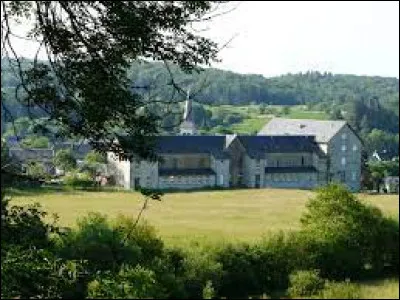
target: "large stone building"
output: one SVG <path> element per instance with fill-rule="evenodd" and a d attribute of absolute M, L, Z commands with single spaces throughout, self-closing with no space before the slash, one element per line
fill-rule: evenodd
<path fill-rule="evenodd" d="M 332 121 L 310 120 L 275 118 L 263 127 L 258 134 L 267 136 L 282 135 L 292 136 L 305 135 L 310 135 L 314 136 L 321 150 L 327 155 L 328 181 L 341 182 L 348 186 L 351 190 L 356 191 L 360 190 L 361 166 L 361 161 L 362 141 L 352 128 L 348 125 L 346 121 Z"/>
<path fill-rule="evenodd" d="M 278 136 L 274 137 L 264 136 L 215 136 L 184 135 L 180 136 L 160 136 L 156 138 L 155 150 L 161 161 L 152 162 L 141 160 L 121 160 L 113 153 L 108 154 L 109 171 L 115 174 L 117 184 L 129 189 L 140 187 L 159 189 L 187 189 L 207 187 L 276 187 L 313 188 L 327 183 L 327 171 L 326 156 L 320 149 L 314 138 L 309 136 Z"/>
<path fill-rule="evenodd" d="M 180 135 L 174 136 L 157 136 L 155 143 L 155 151 L 161 159 L 155 162 L 140 160 L 121 160 L 113 153 L 108 154 L 109 171 L 115 174 L 116 182 L 127 189 L 142 187 L 158 189 L 186 189 L 208 187 L 277 187 L 310 188 L 326 184 L 328 179 L 327 161 L 325 153 L 319 147 L 314 136 L 239 136 L 235 135 L 219 136 L 206 136 L 196 135 L 196 129 L 193 119 L 192 104 L 189 94 L 185 104 L 185 111 L 180 130 Z"/>

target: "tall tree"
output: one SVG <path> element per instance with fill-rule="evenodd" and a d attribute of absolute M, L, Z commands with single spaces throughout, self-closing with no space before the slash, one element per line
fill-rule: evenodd
<path fill-rule="evenodd" d="M 154 60 L 177 64 L 184 72 L 191 72 L 200 64 L 206 65 L 217 59 L 218 48 L 216 43 L 198 34 L 193 28 L 194 24 L 211 18 L 218 14 L 218 6 L 222 1 L 52 1 L 2 1 L 2 54 L 15 59 L 9 63 L 21 80 L 16 93 L 21 102 L 31 107 L 39 107 L 48 114 L 49 119 L 54 120 L 67 131 L 69 135 L 87 138 L 92 145 L 100 150 L 123 151 L 112 142 L 122 134 L 134 136 L 137 142 L 129 149 L 144 157 L 152 158 L 150 139 L 144 137 L 157 134 L 158 117 L 150 113 L 143 113 L 146 102 L 137 90 L 148 86 L 132 87 L 127 79 L 127 68 L 133 61 Z M 39 44 L 37 55 L 43 50 L 47 54 L 48 62 L 42 63 L 38 61 L 36 56 L 33 62 L 24 65 L 12 43 L 14 38 L 32 39 Z M 14 30 L 15 22 L 23 22 L 32 26 L 26 36 L 19 37 Z M 169 84 L 178 87 L 172 77 Z"/>

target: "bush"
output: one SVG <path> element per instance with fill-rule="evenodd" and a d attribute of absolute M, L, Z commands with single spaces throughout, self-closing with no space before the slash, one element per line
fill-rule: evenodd
<path fill-rule="evenodd" d="M 324 288 L 324 281 L 319 276 L 319 271 L 314 270 L 312 271 L 296 271 L 290 275 L 290 287 L 288 291 L 290 295 L 294 297 L 299 296 L 311 296 L 316 294 Z"/>
<path fill-rule="evenodd" d="M 41 249 L 22 249 L 16 245 L 8 248 L 6 254 L 2 254 L 1 259 L 1 298 L 48 298 L 52 299 L 57 298 L 63 298 L 68 295 L 77 295 L 74 290 L 77 290 L 79 265 L 74 262 L 69 262 L 58 259 L 55 255 L 47 250 Z"/>
<path fill-rule="evenodd" d="M 105 273 L 100 273 L 95 280 L 91 281 L 88 285 L 88 298 L 93 299 L 116 299 L 114 298 L 123 299 L 144 299 L 159 298 L 163 299 L 162 291 L 156 280 L 154 272 L 139 266 L 134 267 L 127 266 L 123 266 L 119 272 L 115 274 L 109 272 Z"/>
<path fill-rule="evenodd" d="M 71 172 L 63 177 L 63 181 L 65 185 L 76 188 L 77 187 L 86 188 L 94 186 L 94 181 L 91 175 L 87 173 L 85 173 Z"/>
<path fill-rule="evenodd" d="M 49 236 L 52 232 L 56 233 L 60 230 L 56 224 L 56 216 L 52 223 L 47 223 L 43 220 L 48 214 L 42 210 L 38 203 L 24 207 L 20 206 L 8 206 L 8 200 L 6 200 L 4 194 L 2 194 L 1 204 L 1 242 L 2 254 L 9 246 L 17 246 L 23 249 L 26 249 L 34 247 L 39 248 L 51 248 L 52 242 Z"/>
<path fill-rule="evenodd" d="M 222 267 L 221 263 L 217 262 L 212 252 L 198 251 L 186 255 L 183 264 L 184 271 L 182 275 L 185 292 L 185 297 L 191 299 L 201 299 L 206 293 L 207 297 L 220 288 L 222 276 Z"/>
<path fill-rule="evenodd" d="M 258 296 L 264 293 L 269 294 L 274 291 L 287 289 L 289 282 L 289 275 L 295 266 L 297 253 L 290 242 L 287 240 L 283 234 L 278 234 L 273 236 L 259 245 L 250 246 L 245 244 L 226 247 L 217 253 L 217 260 L 222 266 L 222 272 L 221 286 L 219 292 L 219 296 L 230 297 L 246 297 L 250 295 Z"/>
<path fill-rule="evenodd" d="M 325 287 L 318 296 L 319 296 L 319 299 L 360 299 L 361 297 L 361 291 L 359 286 L 346 281 L 347 282 L 326 282 Z"/>
<path fill-rule="evenodd" d="M 302 217 L 302 230 L 300 234 L 310 243 L 306 247 L 306 255 L 312 257 L 313 269 L 320 269 L 323 277 L 338 279 L 353 278 L 360 278 L 365 272 L 365 265 L 379 266 L 377 262 L 383 261 L 382 255 L 385 251 L 379 241 L 388 236 L 394 237 L 396 235 L 385 233 L 389 227 L 383 224 L 387 223 L 380 210 L 374 207 L 363 204 L 351 193 L 343 187 L 338 185 L 333 185 L 319 190 L 316 197 L 307 203 L 307 210 Z"/>
<path fill-rule="evenodd" d="M 57 152 L 53 160 L 55 166 L 60 169 L 64 171 L 72 171 L 75 167 L 76 169 L 77 164 L 76 160 L 73 154 L 71 149 L 62 149 L 58 151 Z"/>
<path fill-rule="evenodd" d="M 59 245 L 59 250 L 63 257 L 70 259 L 78 259 L 87 260 L 91 271 L 104 270 L 114 270 L 119 269 L 121 265 L 126 264 L 135 265 L 139 264 L 143 266 L 149 265 L 156 257 L 161 257 L 163 249 L 163 242 L 156 236 L 153 228 L 145 224 L 139 224 L 135 226 L 132 220 L 123 217 L 119 217 L 117 222 L 113 224 L 109 222 L 105 216 L 95 213 L 91 213 L 87 216 L 78 221 L 77 229 L 75 229 L 61 239 Z"/>

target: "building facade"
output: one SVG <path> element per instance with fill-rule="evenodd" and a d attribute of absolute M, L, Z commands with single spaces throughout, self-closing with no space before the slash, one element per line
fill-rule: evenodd
<path fill-rule="evenodd" d="M 129 189 L 135 189 L 140 187 L 158 189 L 191 189 L 209 187 L 241 187 L 256 188 L 271 187 L 294 188 L 313 188 L 327 184 L 327 161 L 326 156 L 321 150 L 313 137 L 305 136 L 281 137 L 255 136 L 207 136 L 184 135 L 180 136 L 157 136 L 155 150 L 160 159 L 154 162 L 139 160 L 121 160 L 113 153 L 108 154 L 109 169 L 115 176 L 117 184 Z"/>
<path fill-rule="evenodd" d="M 351 191 L 359 191 L 361 182 L 361 166 L 362 142 L 360 138 L 348 124 L 344 121 L 298 120 L 294 119 L 274 118 L 259 132 L 259 135 L 265 135 L 269 136 L 280 135 L 295 136 L 302 135 L 313 135 L 320 148 L 327 156 L 327 168 L 328 182 L 337 182 L 345 184 Z"/>
<path fill-rule="evenodd" d="M 154 162 L 137 159 L 131 161 L 119 159 L 115 153 L 108 153 L 108 171 L 115 175 L 116 183 L 128 189 L 136 189 L 140 187 L 158 189 L 189 189 L 211 187 L 229 187 L 229 157 L 225 147 L 225 136 L 203 136 L 184 135 L 180 136 L 159 136 L 156 141 L 156 145 L 155 150 L 160 160 Z"/>
<path fill-rule="evenodd" d="M 228 149 L 231 160 L 231 186 L 238 186 L 258 188 L 267 187 L 292 188 L 316 188 L 314 187 L 325 185 L 327 181 L 327 162 L 326 155 L 320 150 L 313 136 L 294 136 L 290 137 L 284 136 L 236 136 L 230 143 Z"/>
<path fill-rule="evenodd" d="M 336 181 L 346 184 L 352 191 L 360 190 L 362 141 L 345 121 L 317 121 L 311 120 L 273 119 L 255 136 L 236 135 L 216 136 L 197 135 L 196 127 L 194 123 L 191 98 L 188 91 L 183 119 L 180 129 L 180 134 L 176 136 L 156 136 L 155 151 L 159 159 L 153 162 L 136 159 L 131 161 L 121 160 L 113 153 L 108 154 L 109 172 L 115 175 L 116 183 L 128 189 L 135 189 L 140 187 L 156 189 L 191 189 L 208 187 L 287 188 L 300 188 L 311 189 Z"/>

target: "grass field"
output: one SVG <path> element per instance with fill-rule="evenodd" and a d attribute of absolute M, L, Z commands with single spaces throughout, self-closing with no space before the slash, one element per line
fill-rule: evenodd
<path fill-rule="evenodd" d="M 205 106 L 215 113 L 217 110 L 229 114 L 240 114 L 244 119 L 239 123 L 233 124 L 224 128 L 239 134 L 252 134 L 258 131 L 274 117 L 282 117 L 294 119 L 307 119 L 324 120 L 328 119 L 328 115 L 324 112 L 307 110 L 306 105 L 294 105 L 290 106 L 289 114 L 286 115 L 282 113 L 284 107 L 280 105 L 270 105 L 268 106 L 271 111 L 271 114 L 262 115 L 259 111 L 259 105 L 236 106 L 230 105 L 222 105 L 218 106 Z"/>
<path fill-rule="evenodd" d="M 304 209 L 306 201 L 313 195 L 312 191 L 277 189 L 206 191 L 171 193 L 164 195 L 162 202 L 152 201 L 144 213 L 143 218 L 153 225 L 167 243 L 178 244 L 195 241 L 202 242 L 254 241 L 271 232 L 276 232 L 280 230 L 296 230 L 300 226 L 299 219 Z M 113 191 L 94 192 L 72 191 L 49 191 L 45 193 L 19 193 L 14 194 L 12 203 L 24 204 L 38 202 L 48 211 L 59 214 L 61 225 L 74 226 L 77 218 L 85 215 L 89 212 L 100 212 L 113 218 L 120 214 L 136 216 L 143 202 L 140 194 L 135 192 Z M 397 195 L 371 195 L 359 194 L 360 199 L 373 204 L 382 209 L 385 213 L 398 218 L 399 200 Z"/>
<path fill-rule="evenodd" d="M 393 279 L 379 280 L 373 281 L 369 281 L 360 283 L 361 291 L 361 299 L 399 299 L 399 282 L 398 278 Z"/>

